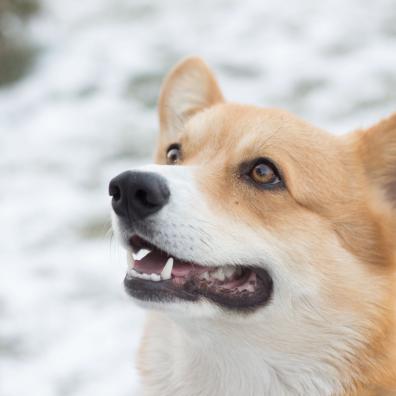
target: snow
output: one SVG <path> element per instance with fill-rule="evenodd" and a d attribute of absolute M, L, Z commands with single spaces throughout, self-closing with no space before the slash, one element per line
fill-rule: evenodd
<path fill-rule="evenodd" d="M 138 378 L 133 365 L 145 314 L 129 301 L 121 286 L 126 266 L 123 249 L 111 239 L 107 185 L 111 177 L 137 163 L 149 161 L 157 129 L 155 103 L 162 77 L 173 63 L 189 54 L 199 54 L 215 69 L 227 97 L 231 100 L 285 108 L 318 125 L 337 133 L 368 125 L 396 109 L 396 8 L 393 0 L 320 2 L 313 0 L 286 3 L 281 1 L 194 0 L 86 0 L 82 2 L 54 0 L 44 0 L 40 14 L 24 27 L 41 53 L 28 76 L 16 84 L 0 89 L 0 206 L 1 232 L 0 266 L 0 396 L 137 395 Z"/>

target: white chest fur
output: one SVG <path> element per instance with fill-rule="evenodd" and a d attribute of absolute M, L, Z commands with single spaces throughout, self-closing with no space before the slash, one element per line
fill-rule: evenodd
<path fill-rule="evenodd" d="M 216 395 L 233 396 L 254 396 L 258 395 L 279 396 L 287 395 L 322 396 L 341 394 L 342 388 L 339 371 L 327 364 L 325 359 L 318 361 L 313 358 L 318 352 L 306 357 L 296 354 L 282 352 L 282 345 L 268 345 L 263 334 L 262 343 L 252 334 L 257 334 L 257 329 L 251 329 L 251 336 L 247 328 L 240 332 L 231 327 L 223 325 L 212 328 L 209 323 L 199 325 L 192 320 L 187 323 L 180 323 L 158 314 L 153 314 L 148 321 L 142 347 L 139 363 L 143 378 L 145 396 L 212 396 Z"/>

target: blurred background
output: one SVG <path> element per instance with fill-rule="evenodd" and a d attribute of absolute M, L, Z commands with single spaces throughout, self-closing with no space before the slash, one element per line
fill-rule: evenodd
<path fill-rule="evenodd" d="M 392 0 L 337 0 L 329 1 L 303 0 L 287 4 L 276 0 L 167 0 L 0 0 L 0 386 L 0 396 L 126 396 L 138 395 L 134 360 L 144 316 L 125 296 L 122 287 L 125 265 L 124 251 L 111 239 L 107 185 L 111 177 L 137 163 L 149 161 L 157 131 L 156 102 L 162 77 L 176 61 L 189 54 L 201 55 L 216 71 L 226 96 L 231 100 L 285 108 L 336 134 L 365 126 L 396 110 L 396 3 Z"/>

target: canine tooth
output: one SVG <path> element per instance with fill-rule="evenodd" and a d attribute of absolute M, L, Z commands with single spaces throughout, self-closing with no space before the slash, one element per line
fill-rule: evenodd
<path fill-rule="evenodd" d="M 151 276 L 150 275 L 152 281 L 159 281 L 161 280 L 161 276 L 158 274 L 156 274 L 152 273 Z"/>
<path fill-rule="evenodd" d="M 173 267 L 174 260 L 173 257 L 169 257 L 160 275 L 161 279 L 166 280 L 170 279 Z"/>
<path fill-rule="evenodd" d="M 137 253 L 133 253 L 132 255 L 134 259 L 135 260 L 139 261 L 140 260 L 147 256 L 147 255 L 152 251 L 147 249 L 141 248 Z"/>

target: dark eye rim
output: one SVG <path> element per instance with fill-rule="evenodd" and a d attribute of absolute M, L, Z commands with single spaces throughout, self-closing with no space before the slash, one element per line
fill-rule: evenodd
<path fill-rule="evenodd" d="M 175 162 L 170 162 L 168 158 L 168 155 L 171 150 L 176 149 L 179 151 L 179 158 L 177 162 L 181 160 L 182 156 L 181 145 L 178 143 L 173 143 L 169 145 L 166 151 L 166 158 L 168 163 L 177 163 Z"/>
<path fill-rule="evenodd" d="M 253 160 L 243 162 L 239 167 L 239 172 L 240 176 L 244 181 L 253 186 L 261 190 L 281 190 L 286 188 L 283 175 L 280 169 L 273 160 L 266 157 L 260 157 Z M 264 164 L 270 167 L 279 180 L 275 183 L 258 183 L 251 177 L 251 173 L 256 166 L 261 164 Z"/>

